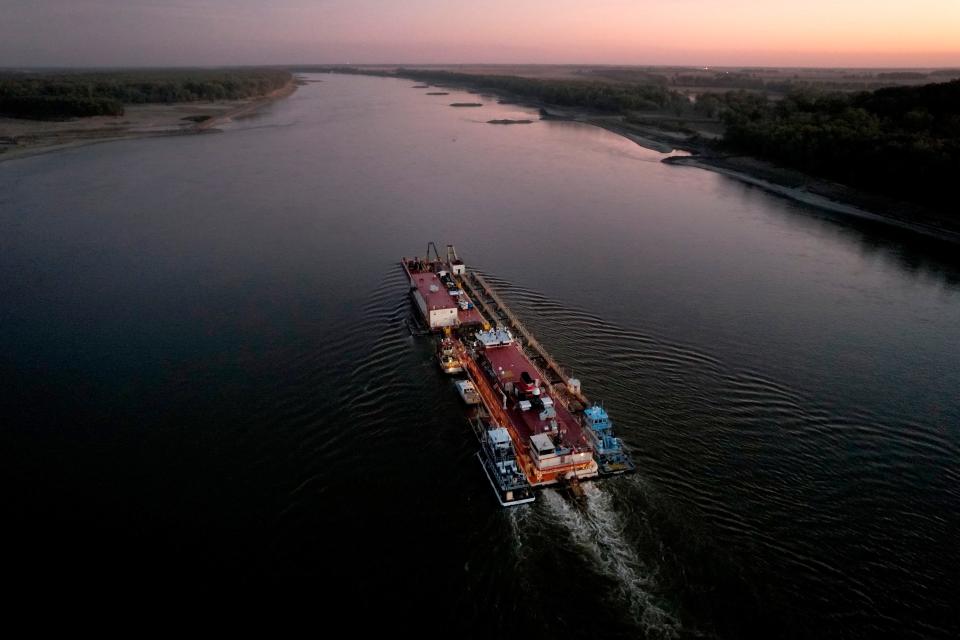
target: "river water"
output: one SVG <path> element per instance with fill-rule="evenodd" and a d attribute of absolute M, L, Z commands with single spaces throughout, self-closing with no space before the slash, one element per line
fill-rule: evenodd
<path fill-rule="evenodd" d="M 297 583 L 330 611 L 357 605 L 429 630 L 583 637 L 951 637 L 959 633 L 960 569 L 960 261 L 956 248 L 809 208 L 700 169 L 663 165 L 662 156 L 600 129 L 562 121 L 498 127 L 489 118 L 534 118 L 534 111 L 459 92 L 433 97 L 401 80 L 319 74 L 288 99 L 210 135 L 121 141 L 0 163 L 0 361 L 6 527 L 19 549 L 13 566 L 25 574 L 118 575 L 145 582 L 221 582 L 257 586 Z M 585 509 L 548 490 L 532 506 L 499 508 L 473 455 L 476 447 L 449 382 L 437 372 L 428 339 L 412 337 L 404 324 L 412 312 L 398 259 L 423 254 L 427 241 L 454 242 L 468 265 L 487 274 L 547 348 L 582 380 L 586 394 L 604 403 L 636 456 L 637 475 L 589 485 Z M 481 108 L 451 108 L 449 102 L 480 100 Z"/>

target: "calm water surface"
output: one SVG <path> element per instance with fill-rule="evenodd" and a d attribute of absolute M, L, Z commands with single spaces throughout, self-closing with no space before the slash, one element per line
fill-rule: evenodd
<path fill-rule="evenodd" d="M 6 528 L 17 546 L 16 568 L 35 576 L 50 572 L 189 581 L 184 575 L 257 586 L 295 582 L 318 594 L 319 608 L 362 603 L 448 631 L 620 637 L 952 637 L 960 633 L 960 489 L 960 261 L 954 248 L 817 211 L 698 169 L 662 165 L 661 156 L 594 127 L 558 122 L 496 127 L 485 120 L 531 114 L 485 96 L 479 110 L 448 107 L 469 95 L 429 96 L 402 80 L 325 75 L 262 113 L 210 135 L 113 143 L 0 163 L 0 359 Z M 586 393 L 604 402 L 637 456 L 638 475 L 590 485 L 584 511 L 549 490 L 528 508 L 499 509 L 473 456 L 475 449 L 455 395 L 432 361 L 430 342 L 410 336 L 404 324 L 412 312 L 397 259 L 423 252 L 427 241 L 454 242 L 469 264 L 490 276 L 547 347 L 582 379 Z"/>

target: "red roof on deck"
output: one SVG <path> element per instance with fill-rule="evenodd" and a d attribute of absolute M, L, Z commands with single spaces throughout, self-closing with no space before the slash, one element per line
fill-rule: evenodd
<path fill-rule="evenodd" d="M 428 310 L 443 309 L 457 307 L 457 302 L 447 291 L 446 287 L 440 282 L 439 278 L 435 273 L 429 272 L 413 273 L 413 278 L 417 288 L 424 299 L 427 305 Z M 436 287 L 435 291 L 431 290 L 431 287 Z"/>
<path fill-rule="evenodd" d="M 451 295 L 444 284 L 440 280 L 438 275 L 431 271 L 410 271 L 410 274 L 417 289 L 424 299 L 428 310 L 458 308 L 458 320 L 461 325 L 483 324 L 484 320 L 479 311 L 475 308 L 464 310 L 459 308 L 457 297 Z M 464 293 L 461 297 L 470 300 Z M 435 287 L 436 291 L 431 290 L 431 286 Z"/>

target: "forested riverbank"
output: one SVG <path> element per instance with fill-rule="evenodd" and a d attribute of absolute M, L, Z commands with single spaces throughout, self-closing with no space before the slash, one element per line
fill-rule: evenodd
<path fill-rule="evenodd" d="M 266 95 L 281 88 L 292 80 L 289 72 L 276 69 L 232 69 L 228 70 L 178 69 L 172 70 L 133 70 L 125 71 L 0 73 L 0 116 L 46 120 L 106 115 L 119 116 L 124 114 L 124 104 L 167 104 L 189 102 L 235 100 Z"/>
<path fill-rule="evenodd" d="M 227 120 L 244 115 L 268 103 L 291 94 L 299 86 L 290 72 L 274 69 L 249 69 L 213 70 L 183 69 L 103 72 L 13 73 L 0 74 L 0 104 L 6 104 L 6 113 L 0 116 L 0 161 L 84 144 L 134 137 L 176 135 L 208 131 Z"/>
<path fill-rule="evenodd" d="M 810 174 L 899 199 L 947 210 L 954 201 L 952 182 L 960 172 L 960 80 L 916 87 L 898 87 L 855 93 L 796 91 L 777 101 L 744 92 L 705 95 L 700 98 L 698 108 L 721 119 L 727 125 L 720 149 L 748 153 Z"/>

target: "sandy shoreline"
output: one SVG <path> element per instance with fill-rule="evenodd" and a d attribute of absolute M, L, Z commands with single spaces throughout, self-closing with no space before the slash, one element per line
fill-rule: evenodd
<path fill-rule="evenodd" d="M 125 105 L 125 115 L 116 117 L 102 116 L 66 121 L 39 121 L 5 118 L 0 118 L 0 162 L 88 145 L 127 139 L 212 133 L 217 131 L 216 127 L 231 120 L 251 114 L 264 106 L 295 93 L 299 82 L 294 78 L 283 87 L 269 94 L 251 99 L 233 101 L 135 105 Z M 198 123 L 191 118 L 206 117 L 204 121 Z"/>
<path fill-rule="evenodd" d="M 296 78 L 292 78 L 285 86 L 266 95 L 254 99 L 246 104 L 238 106 L 218 116 L 213 117 L 208 120 L 196 124 L 194 129 L 198 132 L 209 130 L 228 121 L 250 115 L 266 105 L 289 96 L 293 94 L 297 89 L 299 82 Z"/>
<path fill-rule="evenodd" d="M 652 138 L 647 135 L 642 135 L 617 124 L 606 120 L 592 119 L 588 118 L 581 121 L 587 124 L 599 127 L 628 139 L 629 140 L 642 147 L 662 153 L 671 153 L 677 149 L 676 145 Z"/>
<path fill-rule="evenodd" d="M 891 214 L 879 213 L 862 208 L 850 202 L 835 200 L 804 185 L 792 186 L 775 182 L 724 166 L 721 160 L 708 157 L 692 156 L 674 156 L 663 160 L 666 164 L 694 167 L 711 171 L 727 176 L 799 202 L 837 213 L 849 215 L 909 230 L 916 233 L 952 242 L 960 242 L 960 232 L 936 224 L 898 218 Z"/>

